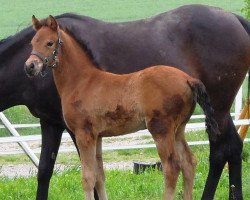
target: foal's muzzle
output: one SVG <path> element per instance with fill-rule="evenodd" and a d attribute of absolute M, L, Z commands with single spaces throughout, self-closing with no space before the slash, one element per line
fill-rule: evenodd
<path fill-rule="evenodd" d="M 24 65 L 24 70 L 26 74 L 28 77 L 32 77 L 36 76 L 41 73 L 42 73 L 43 69 L 43 63 L 36 60 L 32 61 L 32 62 L 28 64 L 27 61 Z"/>

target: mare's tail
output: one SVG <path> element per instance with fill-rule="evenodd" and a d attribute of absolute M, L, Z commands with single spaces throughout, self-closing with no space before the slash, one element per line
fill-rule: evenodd
<path fill-rule="evenodd" d="M 207 93 L 204 85 L 201 81 L 196 79 L 192 79 L 191 82 L 189 79 L 188 83 L 195 95 L 196 99 L 196 100 L 203 110 L 205 115 L 205 118 L 206 130 L 208 134 L 210 142 L 211 141 L 216 141 L 220 133 L 217 122 L 216 121 L 214 118 L 214 111 L 210 102 L 210 99 Z"/>
<path fill-rule="evenodd" d="M 246 19 L 241 16 L 240 16 L 236 14 L 234 14 L 235 16 L 239 21 L 245 30 L 248 34 L 249 36 L 250 34 L 250 22 Z"/>

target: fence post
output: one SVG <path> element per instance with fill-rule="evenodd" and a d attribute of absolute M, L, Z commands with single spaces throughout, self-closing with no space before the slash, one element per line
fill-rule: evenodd
<path fill-rule="evenodd" d="M 39 160 L 30 148 L 26 142 L 18 142 L 19 146 L 23 149 L 26 154 L 31 160 L 36 167 L 38 167 L 39 164 Z M 0 112 L 0 118 L 3 123 L 3 124 L 10 133 L 14 136 L 20 136 L 20 135 L 13 126 L 10 122 L 2 112 Z"/>
<path fill-rule="evenodd" d="M 235 120 L 238 120 L 242 109 L 242 104 L 243 100 L 242 102 L 243 96 L 243 92 L 242 85 L 239 90 L 235 99 Z"/>

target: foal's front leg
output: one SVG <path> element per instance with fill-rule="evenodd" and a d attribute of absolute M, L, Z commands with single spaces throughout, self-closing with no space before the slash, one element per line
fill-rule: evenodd
<path fill-rule="evenodd" d="M 97 160 L 96 169 L 97 176 L 96 183 L 95 188 L 96 188 L 98 195 L 98 197 L 102 200 L 108 200 L 105 188 L 105 176 L 103 167 L 102 152 L 102 138 L 100 137 L 99 136 L 97 140 L 96 157 L 96 162 Z"/>
<path fill-rule="evenodd" d="M 96 140 L 93 135 L 92 133 L 84 131 L 85 130 L 79 130 L 77 131 L 76 132 L 76 139 L 78 147 L 80 151 L 81 164 L 82 170 L 82 179 L 83 189 L 85 193 L 86 199 L 87 200 L 94 200 L 94 188 L 96 181 L 96 170 L 95 172 L 96 166 Z"/>

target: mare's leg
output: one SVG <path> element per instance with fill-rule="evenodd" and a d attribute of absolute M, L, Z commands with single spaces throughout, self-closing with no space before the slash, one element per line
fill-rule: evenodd
<path fill-rule="evenodd" d="M 184 194 L 183 196 L 184 200 L 192 200 L 192 195 L 194 182 L 195 174 L 196 160 L 189 147 L 185 139 L 184 133 L 185 129 L 185 126 L 182 126 L 178 128 L 176 135 L 176 143 L 177 147 L 176 148 L 178 152 L 180 159 L 181 171 L 182 169 L 184 184 Z"/>
<path fill-rule="evenodd" d="M 96 140 L 93 135 L 92 133 L 84 131 L 85 130 L 78 130 L 75 132 L 76 136 L 76 140 L 80 153 L 82 172 L 82 179 L 83 189 L 85 193 L 86 200 L 94 200 L 94 188 L 96 181 Z"/>
<path fill-rule="evenodd" d="M 229 199 L 236 199 L 238 200 L 243 199 L 242 192 L 242 157 L 243 143 L 233 123 L 232 119 L 230 119 L 229 125 L 230 129 L 229 133 L 230 135 L 228 139 L 229 139 L 229 145 L 230 147 L 228 159 L 229 173 L 229 185 L 230 189 L 229 194 Z"/>
<path fill-rule="evenodd" d="M 107 200 L 107 196 L 105 188 L 105 176 L 103 167 L 102 152 L 102 139 L 100 136 L 97 140 L 96 153 L 96 159 L 97 163 L 96 168 L 96 183 L 95 187 L 97 191 L 99 197 L 103 200 Z"/>
<path fill-rule="evenodd" d="M 78 155 L 80 156 L 79 147 L 78 149 L 75 136 L 68 128 L 67 130 L 68 132 L 71 137 L 74 144 L 77 150 Z M 99 200 L 99 198 L 95 187 L 94 190 L 94 196 L 95 200 Z"/>
<path fill-rule="evenodd" d="M 149 121 L 148 126 L 149 130 L 151 133 L 156 144 L 156 145 L 160 159 L 161 159 L 164 177 L 165 186 L 164 197 L 165 200 L 173 200 L 174 198 L 174 194 L 178 178 L 180 171 L 180 164 L 178 155 L 176 151 L 175 144 L 176 146 L 175 139 L 175 134 L 174 129 L 171 124 L 167 124 L 167 126 L 165 130 L 160 130 L 162 131 L 158 133 L 156 129 L 154 133 L 153 130 L 158 127 L 152 127 L 152 123 L 151 126 Z M 157 122 L 157 124 L 154 121 L 155 125 L 156 125 L 160 123 L 161 122 Z"/>
<path fill-rule="evenodd" d="M 218 141 L 214 142 L 210 141 L 210 156 L 209 160 L 210 160 L 209 172 L 206 183 L 202 198 L 203 200 L 208 199 L 214 199 L 214 194 L 223 169 L 226 162 L 228 161 L 229 167 L 229 178 L 230 186 L 234 184 L 234 189 L 229 192 L 230 199 L 234 199 L 241 200 L 242 198 L 242 186 L 241 171 L 242 161 L 241 156 L 243 144 L 237 132 L 233 123 L 232 119 L 228 113 L 227 115 L 223 116 L 217 117 L 218 124 L 222 131 L 222 135 Z"/>
<path fill-rule="evenodd" d="M 64 129 L 64 127 L 57 125 L 52 124 L 46 121 L 41 119 L 40 121 L 41 125 L 42 135 L 42 146 L 39 164 L 38 170 L 38 174 L 37 178 L 38 182 L 37 194 L 36 199 L 39 200 L 47 200 L 48 198 L 48 192 L 49 184 L 53 171 L 54 166 L 58 151 L 61 140 L 62 133 Z"/>

